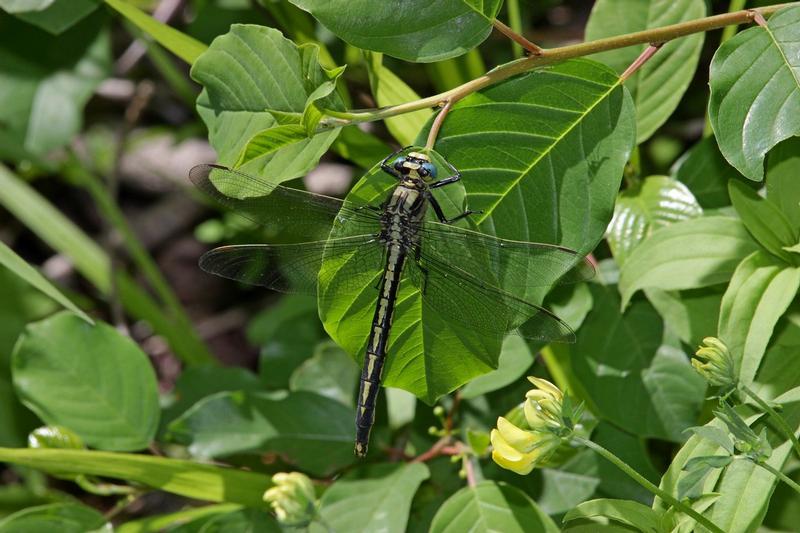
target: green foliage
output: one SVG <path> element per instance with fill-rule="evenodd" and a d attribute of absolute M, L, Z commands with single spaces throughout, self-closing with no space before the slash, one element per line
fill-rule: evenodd
<path fill-rule="evenodd" d="M 795 61 L 799 30 L 800 7 L 787 7 L 774 15 L 767 25 L 747 29 L 725 43 L 717 51 L 712 62 L 710 76 L 711 95 L 709 105 L 709 116 L 722 152 L 730 163 L 749 179 L 760 181 L 764 175 L 764 159 L 768 151 L 778 143 L 800 132 L 793 120 L 800 112 L 800 69 Z"/>
<path fill-rule="evenodd" d="M 800 324 L 797 295 L 800 290 L 800 46 L 800 6 L 738 13 L 743 1 L 596 0 L 591 8 L 578 3 L 457 0 L 258 0 L 209 0 L 173 4 L 136 0 L 0 0 L 0 283 L 0 463 L 0 531 L 111 531 L 176 531 L 558 531 L 562 531 L 742 532 L 793 527 L 798 495 L 787 496 L 794 459 L 790 434 L 800 428 Z M 430 153 L 442 179 L 450 162 L 462 173 L 461 182 L 432 191 L 447 215 L 477 211 L 455 225 L 504 239 L 555 244 L 575 250 L 597 265 L 597 280 L 563 285 L 533 260 L 526 268 L 486 269 L 485 250 L 449 249 L 452 266 L 470 271 L 480 284 L 512 287 L 513 296 L 546 307 L 576 330 L 575 344 L 543 344 L 514 335 L 494 336 L 438 314 L 411 283 L 401 283 L 368 463 L 351 455 L 359 373 L 375 306 L 375 287 L 384 257 L 326 255 L 318 296 L 276 296 L 198 277 L 188 229 L 201 219 L 195 208 L 173 203 L 159 177 L 178 177 L 208 154 L 183 148 L 202 144 L 206 131 L 217 161 L 265 180 L 378 207 L 398 183 L 377 165 L 399 145 Z M 229 213 L 204 225 L 224 229 L 203 242 L 292 244 L 309 221 L 295 215 L 291 227 L 231 223 Z M 724 346 L 735 363 L 738 382 L 719 391 L 688 363 L 695 346 Z M 547 430 L 540 411 L 586 406 L 578 425 Z M 504 470 L 495 428 L 503 415 L 510 463 L 538 465 L 526 477 Z M 505 38 L 504 16 L 515 30 L 547 47 L 524 57 Z M 457 310 L 472 317 L 498 307 L 490 301 L 463 302 Z M 648 46 L 665 44 L 624 81 L 621 77 Z M 304 501 L 283 490 L 280 479 L 305 479 Z M 151 490 L 209 503 L 183 509 Z M 563 45 L 586 18 L 586 43 Z M 262 219 L 301 212 L 290 204 L 276 205 Z M 546 377 L 545 389 L 529 390 L 528 375 Z M 334 226 L 333 238 L 359 231 L 344 222 Z M 731 22 L 721 41 L 708 31 Z M 295 505 L 304 523 L 285 523 Z M 282 516 L 265 490 L 281 497 Z M 131 501 L 146 502 L 133 520 Z M 314 227 L 320 240 L 331 228 Z"/>

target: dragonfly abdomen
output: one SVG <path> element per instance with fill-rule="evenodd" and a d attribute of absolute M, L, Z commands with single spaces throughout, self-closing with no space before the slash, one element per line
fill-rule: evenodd
<path fill-rule="evenodd" d="M 406 255 L 406 248 L 397 242 L 390 242 L 387 246 L 386 264 L 380 287 L 380 291 L 371 328 L 361 377 L 356 414 L 356 429 L 355 454 L 361 457 L 366 457 L 370 433 L 374 421 L 376 401 L 380 385 L 382 370 L 384 365 L 388 338 L 403 266 Z"/>

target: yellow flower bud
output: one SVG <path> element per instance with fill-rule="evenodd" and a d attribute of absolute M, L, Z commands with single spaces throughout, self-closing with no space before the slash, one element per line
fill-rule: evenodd
<path fill-rule="evenodd" d="M 501 417 L 498 421 L 498 429 L 493 429 L 490 436 L 493 447 L 492 457 L 496 464 L 521 475 L 529 474 L 537 464 L 548 459 L 560 445 L 562 439 L 551 433 L 527 432 L 513 425 Z M 524 433 L 525 437 L 520 436 Z"/>
<path fill-rule="evenodd" d="M 272 476 L 273 486 L 265 492 L 263 498 L 265 502 L 269 503 L 279 522 L 287 524 L 296 524 L 309 522 L 314 515 L 315 495 L 314 488 L 310 479 L 302 473 L 296 472 L 289 473 L 277 473 Z"/>
<path fill-rule="evenodd" d="M 694 357 L 691 361 L 692 365 L 703 378 L 710 384 L 714 386 L 727 387 L 732 387 L 736 386 L 737 380 L 735 366 L 733 359 L 727 347 L 720 339 L 713 337 L 706 337 L 696 352 Z"/>

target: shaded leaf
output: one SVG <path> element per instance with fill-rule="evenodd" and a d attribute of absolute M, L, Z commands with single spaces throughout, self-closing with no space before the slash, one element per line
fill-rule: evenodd
<path fill-rule="evenodd" d="M 670 330 L 676 334 L 681 341 L 689 345 L 699 345 L 703 338 L 716 330 L 719 317 L 719 310 L 723 294 L 726 287 L 721 284 L 710 287 L 677 291 L 664 291 L 656 289 L 644 289 L 647 298 L 659 313 Z"/>
<path fill-rule="evenodd" d="M 54 34 L 61 33 L 93 12 L 99 6 L 99 0 L 55 0 L 41 10 L 42 2 L 36 1 L 32 2 L 37 5 L 37 9 L 28 9 L 15 13 L 17 17 L 27 22 Z M 31 1 L 26 3 L 30 5 Z"/>
<path fill-rule="evenodd" d="M 28 325 L 16 344 L 13 357 L 13 380 L 21 401 L 49 425 L 63 425 L 78 434 L 87 445 L 100 449 L 122 451 L 143 449 L 149 445 L 155 433 L 159 418 L 158 394 L 155 374 L 147 357 L 133 341 L 105 323 L 97 323 L 93 327 L 69 312 L 61 312 L 48 319 Z"/>
<path fill-rule="evenodd" d="M 688 430 L 702 438 L 709 440 L 717 444 L 730 454 L 734 454 L 734 447 L 733 442 L 727 432 L 716 426 L 707 425 L 689 428 Z"/>
<path fill-rule="evenodd" d="M 712 135 L 704 138 L 688 150 L 675 164 L 671 171 L 673 177 L 687 185 L 701 206 L 707 209 L 723 207 L 730 205 L 730 199 L 728 193 L 728 182 L 733 179 L 744 179 L 738 171 L 730 165 L 720 152 L 716 141 Z"/>
<path fill-rule="evenodd" d="M 798 240 L 797 232 L 793 229 L 789 220 L 778 207 L 768 199 L 763 198 L 750 188 L 740 182 L 732 181 L 729 184 L 729 192 L 733 205 L 745 226 L 754 238 L 770 253 L 786 261 L 792 262 L 792 258 L 783 247 L 794 245 Z"/>
<path fill-rule="evenodd" d="M 504 340 L 498 363 L 498 368 L 471 381 L 461 389 L 462 398 L 467 399 L 473 398 L 504 387 L 522 377 L 532 364 L 534 357 L 526 341 L 521 337 L 511 335 Z"/>
<path fill-rule="evenodd" d="M 667 290 L 689 289 L 710 286 L 729 280 L 739 262 L 749 254 L 756 250 L 757 246 L 738 219 L 719 216 L 712 216 L 686 220 L 658 230 L 646 241 L 636 248 L 621 269 L 619 285 L 623 306 L 627 304 L 634 293 L 639 289 L 652 288 Z"/>
<path fill-rule="evenodd" d="M 303 390 L 315 393 L 337 401 L 348 406 L 353 406 L 355 389 L 359 378 L 359 369 L 352 359 L 340 348 L 332 342 L 323 342 L 317 346 L 313 356 L 302 363 L 293 373 L 289 382 L 290 390 L 295 391 Z"/>
<path fill-rule="evenodd" d="M 657 229 L 679 221 L 697 217 L 702 214 L 702 210 L 689 189 L 680 182 L 664 176 L 651 176 L 635 187 L 627 189 L 619 195 L 614 211 L 614 216 L 609 224 L 606 237 L 617 264 L 622 265 L 635 247 Z"/>
<path fill-rule="evenodd" d="M 727 41 L 716 51 L 710 67 L 710 86 L 709 117 L 722 153 L 730 163 L 751 180 L 760 181 L 764 175 L 764 158 L 770 149 L 783 140 L 800 133 L 796 118 L 800 113 L 800 50 L 798 43 L 800 39 L 800 7 L 788 7 L 773 14 L 765 27 L 757 26 L 744 30 Z"/>
<path fill-rule="evenodd" d="M 466 487 L 453 494 L 440 508 L 436 514 L 431 525 L 430 532 L 434 533 L 470 531 L 477 533 L 488 533 L 494 531 L 501 531 L 505 533 L 538 533 L 543 532 L 550 533 L 560 531 L 553 522 L 527 495 L 518 489 L 504 483 L 498 483 L 491 481 L 481 481 L 474 487 Z"/>
<path fill-rule="evenodd" d="M 84 533 L 88 531 L 109 532 L 113 530 L 100 513 L 90 507 L 75 503 L 57 503 L 27 508 L 16 512 L 0 520 L 0 531 L 7 532 L 46 533 L 57 531 L 61 533 Z"/>
<path fill-rule="evenodd" d="M 230 513 L 218 515 L 203 523 L 197 533 L 280 533 L 284 531 L 272 515 L 265 509 L 242 509 Z"/>
<path fill-rule="evenodd" d="M 788 219 L 796 233 L 800 228 L 800 178 L 800 138 L 794 137 L 782 142 L 770 151 L 767 167 L 767 178 L 766 183 L 767 199 L 779 207 L 781 211 Z"/>
<path fill-rule="evenodd" d="M 493 20 L 502 2 L 498 0 L 477 1 L 473 0 L 442 0 L 434 3 L 424 0 L 405 0 L 401 3 L 377 2 L 370 0 L 290 0 L 293 4 L 310 13 L 340 38 L 357 47 L 384 53 L 407 61 L 432 62 L 462 55 L 482 42 L 490 33 Z"/>
<path fill-rule="evenodd" d="M 721 456 L 713 455 L 711 456 L 704 456 L 694 457 L 685 464 L 683 468 L 687 472 L 680 479 L 677 485 L 677 495 L 678 499 L 690 498 L 695 499 L 703 495 L 703 484 L 710 471 L 723 468 L 731 463 L 734 459 L 729 455 Z"/>
<path fill-rule="evenodd" d="M 666 43 L 656 54 L 624 83 L 634 99 L 637 118 L 637 143 L 641 143 L 650 137 L 673 113 L 694 76 L 704 41 L 704 33 L 697 33 Z M 706 3 L 702 0 L 598 0 L 594 5 L 585 29 L 585 40 L 593 40 L 625 34 L 701 18 L 706 15 Z M 647 45 L 638 45 L 592 55 L 592 58 L 607 64 L 620 74 L 640 55 Z"/>
<path fill-rule="evenodd" d="M 759 250 L 747 257 L 737 268 L 722 300 L 718 328 L 718 335 L 728 346 L 739 371 L 739 379 L 747 384 L 754 379 L 776 324 L 794 298 L 800 285 L 800 268 L 788 266 Z"/>
<path fill-rule="evenodd" d="M 204 399 L 169 425 L 167 437 L 171 440 L 188 446 L 193 455 L 204 458 L 221 457 L 238 453 L 260 453 L 271 452 L 283 454 L 305 470 L 324 475 L 353 461 L 352 449 L 354 410 L 328 398 L 302 391 L 288 394 L 276 394 L 237 392 L 220 392 Z M 327 451 L 322 455 L 318 452 L 322 447 Z"/>

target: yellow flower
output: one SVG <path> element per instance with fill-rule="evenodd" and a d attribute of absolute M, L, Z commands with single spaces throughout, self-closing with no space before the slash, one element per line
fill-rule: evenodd
<path fill-rule="evenodd" d="M 554 434 L 545 432 L 526 431 L 516 426 L 503 417 L 499 417 L 497 423 L 497 429 L 491 430 L 490 439 L 493 447 L 492 458 L 498 465 L 521 475 L 529 474 L 537 464 L 547 460 L 561 444 L 561 439 Z"/>
<path fill-rule="evenodd" d="M 531 429 L 559 428 L 563 426 L 562 409 L 563 395 L 559 388 L 550 382 L 544 379 L 529 376 L 529 380 L 538 388 L 530 390 L 526 394 L 526 400 L 523 406 L 524 413 L 527 421 Z"/>
<path fill-rule="evenodd" d="M 735 387 L 737 382 L 735 364 L 728 348 L 720 339 L 713 337 L 706 337 L 696 352 L 694 357 L 691 362 L 693 366 L 710 385 L 723 387 Z"/>
<path fill-rule="evenodd" d="M 315 494 L 313 485 L 310 479 L 302 473 L 296 472 L 289 473 L 278 473 L 271 476 L 274 486 L 266 491 L 263 497 L 264 501 L 269 503 L 279 522 L 286 524 L 296 524 L 308 522 L 312 519 L 315 512 Z"/>

